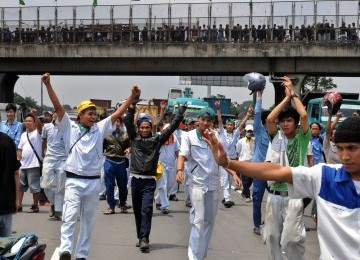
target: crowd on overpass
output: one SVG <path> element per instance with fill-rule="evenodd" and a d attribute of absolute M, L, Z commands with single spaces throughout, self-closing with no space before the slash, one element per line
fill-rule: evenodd
<path fill-rule="evenodd" d="M 101 43 L 127 43 L 131 41 L 136 43 L 173 42 L 197 42 L 226 43 L 230 42 L 239 43 L 256 42 L 260 43 L 269 42 L 316 41 L 316 42 L 331 41 L 353 42 L 359 39 L 359 29 L 354 22 L 347 25 L 345 22 L 338 28 L 328 22 L 320 23 L 313 25 L 305 25 L 295 26 L 289 25 L 287 29 L 282 25 L 246 25 L 236 24 L 231 28 L 228 24 L 224 25 L 202 25 L 194 24 L 191 28 L 180 25 L 165 25 L 150 29 L 146 26 L 142 27 L 136 25 L 122 24 L 117 24 L 113 25 L 107 24 L 87 25 L 81 22 L 78 27 L 69 26 L 42 26 L 38 29 L 29 27 L 20 29 L 17 27 L 12 31 L 8 28 L 0 29 L 0 43 L 19 43 L 23 44 L 44 43 L 50 44 L 59 43 L 88 43 L 92 42 Z"/>

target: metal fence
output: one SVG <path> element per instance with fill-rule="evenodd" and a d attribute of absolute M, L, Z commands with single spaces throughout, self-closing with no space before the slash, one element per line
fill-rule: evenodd
<path fill-rule="evenodd" d="M 359 29 L 360 1 L 350 0 L 333 1 L 323 0 L 315 1 L 271 1 L 267 2 L 195 3 L 182 4 L 178 3 L 154 4 L 139 4 L 108 6 L 53 6 L 0 8 L 0 43 L 51 43 L 114 42 L 238 42 L 267 42 L 300 41 L 357 41 Z"/>

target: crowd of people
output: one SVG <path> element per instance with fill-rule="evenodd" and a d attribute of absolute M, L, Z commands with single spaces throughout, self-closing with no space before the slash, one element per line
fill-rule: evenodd
<path fill-rule="evenodd" d="M 8 28 L 0 29 L 0 43 L 21 43 L 25 44 L 36 43 L 65 43 L 114 42 L 162 42 L 211 42 L 226 43 L 231 42 L 238 43 L 255 42 L 262 43 L 266 42 L 315 41 L 319 42 L 326 41 L 358 41 L 358 28 L 354 22 L 347 25 L 345 22 L 338 28 L 328 22 L 319 23 L 311 25 L 307 25 L 303 24 L 299 26 L 289 25 L 287 28 L 282 25 L 254 25 L 250 26 L 237 24 L 231 27 L 227 24 L 223 26 L 222 24 L 212 26 L 204 24 L 202 26 L 198 24 L 191 27 L 180 25 L 177 26 L 164 24 L 161 26 L 149 28 L 146 26 L 142 27 L 137 25 L 123 24 L 107 24 L 85 25 L 82 21 L 77 27 L 64 25 L 58 26 L 42 26 L 39 28 L 23 27 L 21 28 L 17 27 L 12 31 Z"/>
<path fill-rule="evenodd" d="M 159 116 L 142 111 L 137 105 L 140 99 L 141 89 L 134 85 L 128 97 L 111 115 L 99 117 L 95 104 L 90 101 L 82 101 L 77 107 L 78 116 L 75 122 L 71 120 L 61 104 L 51 84 L 50 74 L 46 73 L 41 77 L 55 110 L 45 112 L 45 124 L 41 123 L 36 110 L 31 109 L 23 124 L 15 120 L 16 105 L 10 103 L 6 108 L 7 119 L 0 123 L 1 186 L 0 191 L 0 236 L 9 236 L 11 232 L 12 214 L 23 211 L 22 204 L 24 193 L 29 189 L 33 197 L 33 204 L 26 212 L 35 214 L 39 212 L 39 204 L 42 188 L 50 204 L 49 216 L 62 221 L 59 254 L 60 260 L 88 259 L 101 191 L 103 182 L 108 208 L 102 213 L 109 216 L 115 214 L 117 203 L 121 213 L 126 214 L 131 207 L 135 215 L 136 239 L 135 246 L 145 253 L 151 252 L 150 237 L 152 225 L 153 205 L 164 215 L 171 213 L 169 201 L 177 201 L 178 184 L 184 184 L 185 206 L 189 208 L 191 230 L 189 235 L 188 258 L 192 260 L 205 259 L 215 223 L 219 200 L 228 209 L 234 205 L 231 195 L 232 183 L 240 189 L 245 202 L 253 205 L 253 233 L 264 237 L 268 251 L 268 259 L 304 259 L 306 234 L 303 218 L 304 207 L 313 199 L 312 216 L 317 225 L 321 255 L 322 259 L 358 259 L 360 242 L 358 215 L 360 211 L 360 117 L 356 113 L 339 124 L 342 115 L 341 110 L 335 113 L 330 106 L 327 125 L 323 126 L 316 122 L 309 124 L 306 110 L 294 90 L 293 82 L 287 77 L 283 77 L 284 99 L 270 111 L 262 110 L 262 95 L 266 82 L 263 76 L 258 78 L 263 88 L 255 90 L 256 99 L 255 107 L 250 106 L 238 127 L 232 119 L 222 122 L 221 101 L 215 101 L 216 112 L 209 107 L 202 108 L 195 119 L 186 116 L 186 105 L 179 106 L 175 113 L 166 110 L 166 102 L 161 102 Z M 268 193 L 265 212 L 260 208 L 266 189 Z M 80 231 L 76 244 L 74 240 L 75 229 L 80 218 Z M 128 187 L 131 188 L 131 206 L 127 203 Z M 322 126 L 326 130 L 321 134 Z M 248 122 L 253 116 L 253 123 Z"/>

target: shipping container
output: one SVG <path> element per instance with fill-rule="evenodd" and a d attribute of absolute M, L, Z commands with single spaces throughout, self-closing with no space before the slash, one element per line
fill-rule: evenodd
<path fill-rule="evenodd" d="M 90 101 L 94 103 L 97 106 L 102 107 L 106 109 L 110 109 L 111 107 L 111 100 L 94 99 L 90 99 Z"/>
<path fill-rule="evenodd" d="M 204 101 L 207 101 L 210 107 L 216 111 L 215 102 L 219 100 L 220 102 L 220 109 L 222 114 L 230 114 L 231 112 L 231 99 L 220 99 L 215 97 L 213 98 L 204 98 Z"/>

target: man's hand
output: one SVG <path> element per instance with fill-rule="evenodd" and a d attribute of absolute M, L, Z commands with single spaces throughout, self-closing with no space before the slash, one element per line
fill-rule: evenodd
<path fill-rule="evenodd" d="M 176 180 L 178 184 L 181 184 L 183 181 L 183 171 L 181 170 L 182 171 L 177 171 L 176 176 Z"/>
<path fill-rule="evenodd" d="M 212 151 L 213 155 L 214 158 L 218 165 L 219 165 L 225 168 L 229 165 L 229 160 L 230 160 L 227 155 L 222 144 L 219 141 L 216 136 L 214 130 L 207 129 L 206 131 L 205 129 L 205 135 L 208 137 L 204 139 L 210 147 Z"/>
<path fill-rule="evenodd" d="M 30 114 L 35 115 L 37 115 L 37 110 L 34 108 L 30 108 Z"/>
<path fill-rule="evenodd" d="M 236 172 L 230 169 L 225 169 L 228 173 L 228 174 L 232 175 L 233 179 L 237 186 L 240 186 L 242 182 L 241 183 L 241 179 L 237 176 Z"/>
<path fill-rule="evenodd" d="M 46 73 L 42 75 L 41 78 L 42 82 L 46 85 L 50 84 L 50 74 L 48 73 Z"/>
<path fill-rule="evenodd" d="M 184 103 L 184 104 L 180 106 L 179 104 L 178 109 L 178 111 L 182 114 L 184 114 L 187 108 L 187 102 Z"/>
<path fill-rule="evenodd" d="M 216 100 L 214 104 L 217 109 L 220 109 L 221 103 L 218 99 L 217 102 Z"/>
<path fill-rule="evenodd" d="M 136 85 L 135 85 L 133 86 L 132 87 L 132 91 L 131 95 L 135 98 L 135 97 L 139 97 L 137 99 L 141 98 L 140 97 L 141 92 L 140 88 Z"/>
<path fill-rule="evenodd" d="M 292 83 L 292 82 L 289 77 L 285 76 L 282 79 L 284 80 L 281 85 L 285 88 L 285 92 L 286 96 L 291 97 L 294 93 L 295 95 L 294 87 Z"/>
<path fill-rule="evenodd" d="M 166 102 L 165 101 L 161 101 L 160 103 L 160 107 L 161 109 L 165 109 L 166 107 Z"/>
<path fill-rule="evenodd" d="M 249 116 L 253 115 L 254 111 L 253 107 L 251 106 L 253 105 L 249 105 L 247 112 L 247 113 Z"/>
<path fill-rule="evenodd" d="M 340 117 L 341 119 L 344 115 L 341 111 L 337 113 L 336 116 L 336 117 L 340 119 Z"/>

